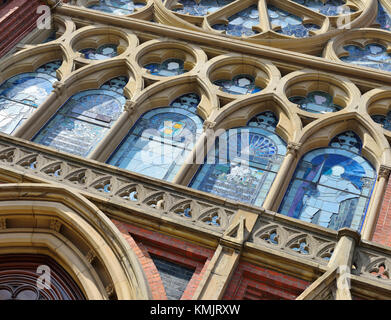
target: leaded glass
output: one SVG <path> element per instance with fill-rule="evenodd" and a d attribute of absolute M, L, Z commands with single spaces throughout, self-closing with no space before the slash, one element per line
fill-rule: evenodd
<path fill-rule="evenodd" d="M 117 45 L 113 44 L 105 44 L 96 49 L 94 48 L 88 48 L 80 50 L 79 52 L 83 54 L 86 59 L 97 60 L 103 60 L 108 59 L 114 57 L 118 55 L 117 49 Z"/>
<path fill-rule="evenodd" d="M 333 103 L 333 97 L 329 94 L 325 92 L 319 91 L 313 91 L 308 94 L 307 97 L 299 96 L 293 96 L 288 99 L 297 105 L 302 109 L 309 112 L 316 113 L 323 113 L 336 112 L 342 109 L 342 107 L 337 105 Z"/>
<path fill-rule="evenodd" d="M 95 4 L 88 7 L 88 8 L 96 10 L 114 14 L 117 15 L 126 15 L 134 13 L 136 9 L 141 8 L 145 6 L 145 3 L 135 2 L 131 0 L 100 0 L 99 4 Z"/>
<path fill-rule="evenodd" d="M 190 186 L 195 189 L 212 193 L 227 198 L 241 202 L 249 203 L 261 207 L 272 184 L 286 152 L 286 144 L 280 137 L 275 134 L 275 127 L 278 121 L 274 114 L 269 111 L 257 116 L 250 120 L 247 126 L 229 130 L 221 135 L 216 139 L 215 146 L 208 153 L 206 161 L 201 167 L 191 183 Z"/>
<path fill-rule="evenodd" d="M 53 89 L 52 84 L 57 80 L 56 71 L 61 65 L 63 61 L 55 61 L 46 64 L 40 67 L 34 72 L 25 73 L 14 76 L 3 83 L 0 87 L 0 131 L 9 134 L 13 133 L 17 127 L 21 125 L 35 110 L 38 106 L 44 102 Z"/>
<path fill-rule="evenodd" d="M 295 2 L 299 4 L 303 5 L 316 12 L 318 12 L 327 16 L 335 16 L 343 14 L 348 14 L 354 12 L 354 10 L 350 8 L 350 7 L 346 5 L 346 1 L 342 0 L 325 0 L 327 1 L 321 0 L 292 0 Z"/>
<path fill-rule="evenodd" d="M 150 74 L 160 76 L 174 76 L 182 74 L 189 71 L 184 69 L 184 64 L 183 60 L 177 59 L 171 58 L 173 59 L 169 59 L 165 60 L 162 64 L 156 63 L 151 63 L 144 66 L 145 70 L 146 68 Z"/>
<path fill-rule="evenodd" d="M 289 36 L 294 36 L 300 38 L 309 36 L 309 30 L 321 29 L 320 27 L 314 24 L 303 24 L 303 20 L 299 17 L 286 11 L 271 5 L 268 5 L 268 9 L 267 9 L 270 22 L 273 27 L 277 26 L 281 28 L 275 31 Z"/>
<path fill-rule="evenodd" d="M 163 180 L 172 181 L 184 162 L 187 156 L 192 150 L 198 137 L 202 134 L 202 120 L 196 113 L 200 99 L 197 94 L 191 93 L 182 96 L 173 101 L 169 107 L 158 108 L 145 113 L 136 123 L 118 148 L 113 154 L 108 161 L 109 164 L 135 172 Z"/>
<path fill-rule="evenodd" d="M 376 178 L 376 174 L 374 169 L 367 160 L 360 155 L 362 143 L 358 136 L 352 132 L 348 132 L 335 137 L 330 143 L 329 147 L 317 149 L 309 152 L 301 159 L 280 208 L 279 213 L 336 230 L 346 227 L 360 230 L 362 225 Z"/>
<path fill-rule="evenodd" d="M 387 130 L 391 130 L 391 111 L 386 114 L 388 115 L 373 115 L 371 116 L 373 120 L 377 123 L 381 124 L 383 128 Z"/>
<path fill-rule="evenodd" d="M 379 44 L 374 43 L 366 45 L 364 48 L 354 45 L 350 45 L 343 47 L 349 54 L 348 56 L 340 57 L 342 61 L 366 67 L 369 67 L 387 71 L 391 71 L 391 60 L 390 56 L 387 52 L 386 48 Z"/>
<path fill-rule="evenodd" d="M 382 1 L 378 1 L 378 10 L 377 21 L 380 25 L 381 29 L 388 30 L 390 31 L 391 29 L 391 17 L 387 10 L 384 7 L 381 2 Z"/>
<path fill-rule="evenodd" d="M 100 89 L 83 91 L 71 97 L 59 110 L 35 137 L 32 141 L 63 151 L 82 156 L 87 156 L 104 136 L 121 114 L 125 103 L 126 99 L 123 95 L 123 89 L 129 80 L 124 77 L 119 77 L 106 82 Z"/>
<path fill-rule="evenodd" d="M 233 2 L 235 0 L 202 0 L 198 1 L 192 0 L 179 0 L 178 3 L 182 4 L 183 8 L 172 9 L 174 11 L 183 14 L 189 14 L 195 16 L 204 16 L 214 12 L 227 5 Z"/>
<path fill-rule="evenodd" d="M 263 89 L 255 85 L 255 81 L 253 77 L 249 75 L 245 74 L 235 76 L 232 80 L 217 80 L 213 82 L 215 85 L 219 86 L 222 91 L 232 94 L 253 94 L 261 91 Z"/>
<path fill-rule="evenodd" d="M 253 26 L 259 25 L 259 13 L 258 9 L 256 5 L 253 5 L 239 12 L 228 18 L 228 25 L 222 24 L 216 24 L 211 27 L 217 30 L 224 30 L 226 34 L 240 37 L 243 36 L 251 36 L 260 32 L 253 30 Z"/>

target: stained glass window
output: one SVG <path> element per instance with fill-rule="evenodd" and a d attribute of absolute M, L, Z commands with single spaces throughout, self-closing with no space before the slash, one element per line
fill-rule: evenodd
<path fill-rule="evenodd" d="M 286 11 L 271 5 L 268 5 L 268 9 L 267 9 L 271 25 L 273 26 L 281 27 L 278 29 L 276 29 L 276 32 L 281 33 L 286 35 L 300 38 L 309 36 L 309 30 L 313 30 L 320 29 L 320 27 L 314 24 L 303 24 L 303 20 L 299 17 Z"/>
<path fill-rule="evenodd" d="M 295 2 L 299 4 L 303 5 L 316 12 L 318 12 L 327 16 L 335 16 L 343 14 L 348 14 L 355 11 L 346 5 L 346 1 L 344 0 L 325 0 L 327 1 L 321 0 L 292 0 Z"/>
<path fill-rule="evenodd" d="M 387 30 L 391 31 L 391 17 L 387 10 L 384 7 L 381 2 L 382 1 L 378 1 L 378 12 L 377 21 L 380 25 L 381 29 Z"/>
<path fill-rule="evenodd" d="M 362 143 L 360 139 L 354 132 L 348 131 L 337 136 L 331 140 L 328 148 L 321 148 L 308 152 L 300 161 L 280 208 L 279 213 L 336 230 L 345 227 L 349 227 L 357 230 L 361 229 L 376 178 L 375 170 L 368 161 L 361 156 Z"/>
<path fill-rule="evenodd" d="M 333 97 L 329 94 L 325 92 L 319 91 L 314 91 L 309 93 L 306 97 L 302 96 L 293 96 L 289 98 L 290 101 L 298 105 L 302 109 L 309 112 L 318 113 L 326 113 L 339 111 L 343 108 L 333 103 Z"/>
<path fill-rule="evenodd" d="M 94 48 L 88 48 L 80 50 L 80 53 L 82 53 L 86 59 L 97 60 L 103 60 L 108 59 L 114 57 L 118 55 L 117 49 L 117 45 L 113 44 L 105 44 L 96 49 Z"/>
<path fill-rule="evenodd" d="M 99 0 L 99 4 L 95 4 L 88 7 L 88 8 L 118 15 L 128 15 L 134 13 L 136 9 L 141 8 L 145 6 L 145 3 L 132 1 L 133 0 Z"/>
<path fill-rule="evenodd" d="M 196 113 L 200 99 L 197 94 L 191 93 L 182 96 L 174 100 L 169 107 L 158 108 L 145 113 L 135 124 L 121 144 L 108 161 L 109 164 L 135 172 L 163 180 L 172 181 L 184 162 L 187 156 L 192 150 L 198 137 L 203 133 L 202 120 Z"/>
<path fill-rule="evenodd" d="M 126 99 L 123 95 L 123 89 L 129 80 L 124 77 L 117 77 L 105 83 L 100 89 L 83 91 L 71 97 L 42 129 L 32 141 L 77 155 L 84 156 L 88 155 L 104 136 L 121 114 L 125 103 Z"/>
<path fill-rule="evenodd" d="M 367 67 L 379 69 L 387 71 L 391 71 L 391 58 L 385 47 L 379 44 L 374 43 L 366 45 L 364 48 L 354 45 L 350 45 L 343 47 L 349 54 L 348 56 L 340 57 L 341 60 L 345 62 Z"/>
<path fill-rule="evenodd" d="M 389 130 L 391 130 L 391 111 L 386 114 L 388 115 L 371 115 L 372 119 L 377 123 L 378 123 L 382 125 L 384 129 Z"/>
<path fill-rule="evenodd" d="M 217 30 L 224 30 L 226 34 L 240 37 L 243 36 L 251 36 L 260 32 L 253 30 L 253 26 L 259 25 L 260 21 L 259 20 L 259 13 L 258 9 L 256 5 L 253 5 L 235 14 L 228 18 L 228 24 L 216 24 L 211 27 Z"/>
<path fill-rule="evenodd" d="M 43 103 L 53 89 L 52 84 L 57 80 L 56 71 L 61 65 L 63 61 L 55 61 L 46 64 L 40 67 L 34 72 L 25 73 L 14 76 L 3 83 L 0 87 L 0 131 L 9 134 L 13 133 L 16 128 L 21 125 L 23 121 L 29 117 L 39 105 Z"/>
<path fill-rule="evenodd" d="M 235 76 L 232 80 L 217 80 L 213 82 L 215 85 L 219 86 L 222 91 L 232 94 L 253 94 L 261 91 L 263 89 L 255 85 L 255 81 L 253 77 L 249 75 L 245 74 Z"/>
<path fill-rule="evenodd" d="M 208 14 L 212 13 L 229 4 L 235 0 L 202 0 L 198 1 L 192 0 L 179 0 L 178 3 L 184 6 L 181 8 L 173 9 L 173 11 L 183 14 L 189 14 L 195 16 L 204 16 Z"/>
<path fill-rule="evenodd" d="M 206 163 L 203 164 L 194 178 L 190 185 L 192 188 L 212 193 L 227 198 L 241 202 L 252 204 L 261 207 L 272 184 L 286 152 L 286 143 L 274 132 L 278 121 L 273 112 L 267 111 L 251 119 L 246 127 L 242 127 L 229 130 L 221 135 L 216 139 L 215 146 L 209 152 L 206 159 Z"/>
<path fill-rule="evenodd" d="M 182 74 L 188 71 L 189 70 L 185 70 L 184 65 L 184 61 L 179 59 L 178 59 L 171 58 L 166 60 L 162 63 L 161 64 L 157 63 L 151 63 L 144 66 L 145 70 L 146 68 L 150 74 L 160 76 L 174 76 Z"/>

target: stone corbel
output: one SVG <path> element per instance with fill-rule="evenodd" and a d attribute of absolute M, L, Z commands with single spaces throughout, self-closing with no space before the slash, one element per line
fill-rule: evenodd
<path fill-rule="evenodd" d="M 208 130 L 210 130 L 214 128 L 216 124 L 217 123 L 212 121 L 206 120 L 203 125 L 203 130 L 204 132 Z"/>
<path fill-rule="evenodd" d="M 0 218 L 0 230 L 3 230 L 7 228 L 6 219 L 7 218 Z"/>
<path fill-rule="evenodd" d="M 61 228 L 62 224 L 59 220 L 55 219 L 51 219 L 50 222 L 50 229 L 55 231 L 59 233 Z"/>

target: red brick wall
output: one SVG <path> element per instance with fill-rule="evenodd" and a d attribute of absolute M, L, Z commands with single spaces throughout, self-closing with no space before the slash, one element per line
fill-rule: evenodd
<path fill-rule="evenodd" d="M 195 270 L 195 271 L 180 300 L 191 300 L 199 284 L 214 253 L 214 251 L 191 243 L 152 231 L 144 229 L 114 220 L 112 220 L 136 253 L 139 259 L 147 278 L 153 293 L 153 298 L 162 300 L 166 299 L 166 294 L 159 274 L 150 256 L 152 254 L 166 260 Z"/>
<path fill-rule="evenodd" d="M 263 268 L 244 261 L 242 261 L 235 272 L 230 283 L 227 288 L 223 300 L 293 300 L 305 290 L 310 284 L 309 282 L 302 280 L 274 271 Z"/>
<path fill-rule="evenodd" d="M 388 183 L 384 197 L 383 202 L 374 233 L 372 239 L 375 242 L 385 245 L 391 246 L 391 178 Z"/>
<path fill-rule="evenodd" d="M 0 8 L 0 57 L 14 47 L 20 40 L 37 27 L 36 22 L 39 16 L 37 13 L 37 8 L 40 4 L 39 0 L 12 0 Z"/>

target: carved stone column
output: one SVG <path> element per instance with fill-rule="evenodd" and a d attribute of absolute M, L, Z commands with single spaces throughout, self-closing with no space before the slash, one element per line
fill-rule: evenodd
<path fill-rule="evenodd" d="M 301 144 L 289 142 L 287 148 L 287 152 L 285 157 L 277 174 L 273 183 L 263 204 L 263 209 L 275 211 L 278 208 L 275 208 L 277 200 L 283 196 L 281 192 L 284 188 L 284 186 L 291 177 L 290 173 L 294 170 L 293 166 L 296 160 L 299 151 L 301 146 Z"/>
<path fill-rule="evenodd" d="M 362 238 L 366 240 L 371 240 L 375 229 L 378 217 L 383 201 L 385 191 L 390 175 L 391 171 L 391 167 L 387 166 L 381 165 L 379 169 L 377 180 L 372 196 L 371 202 L 369 207 L 362 231 Z"/>

